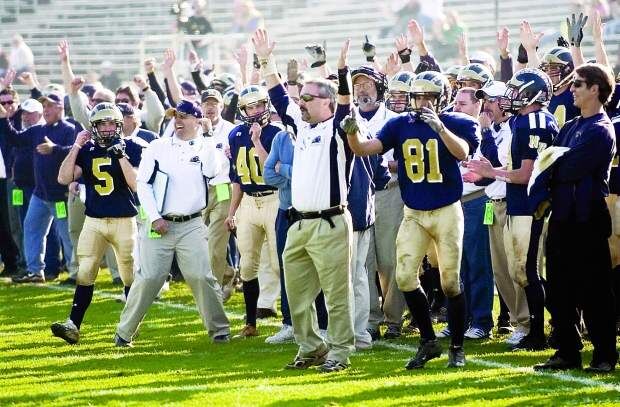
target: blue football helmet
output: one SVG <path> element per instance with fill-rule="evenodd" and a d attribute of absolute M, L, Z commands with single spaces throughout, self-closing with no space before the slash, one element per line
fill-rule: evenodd
<path fill-rule="evenodd" d="M 521 109 L 535 103 L 545 106 L 548 104 L 553 94 L 553 86 L 548 75 L 539 69 L 526 68 L 517 72 L 506 85 L 507 87 L 506 93 L 499 100 L 500 109 L 513 113 L 517 113 Z"/>

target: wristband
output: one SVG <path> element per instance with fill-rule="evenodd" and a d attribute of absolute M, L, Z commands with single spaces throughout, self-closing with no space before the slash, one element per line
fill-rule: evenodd
<path fill-rule="evenodd" d="M 274 56 L 272 55 L 268 55 L 270 56 L 266 59 L 261 59 L 259 60 L 260 64 L 260 72 L 262 77 L 265 78 L 268 76 L 273 75 L 277 75 L 278 73 L 277 67 Z"/>
<path fill-rule="evenodd" d="M 517 61 L 522 64 L 527 64 L 528 62 L 528 57 L 527 52 L 523 45 L 521 44 L 519 45 Z"/>
<path fill-rule="evenodd" d="M 367 62 L 374 62 L 374 56 L 367 56 L 366 59 Z"/>
<path fill-rule="evenodd" d="M 350 91 L 349 80 L 350 78 L 349 74 L 348 67 L 345 67 L 341 69 L 338 69 L 338 95 L 346 96 L 351 94 Z"/>
<path fill-rule="evenodd" d="M 147 85 L 144 89 L 142 89 L 143 94 L 145 92 L 146 92 L 151 89 L 150 86 Z"/>
<path fill-rule="evenodd" d="M 509 178 L 500 176 L 495 176 L 495 180 L 503 182 L 509 183 L 511 182 Z"/>
<path fill-rule="evenodd" d="M 401 61 L 401 63 L 406 64 L 404 63 L 409 63 L 411 59 L 411 55 L 412 53 L 411 49 L 407 48 L 397 52 Z"/>

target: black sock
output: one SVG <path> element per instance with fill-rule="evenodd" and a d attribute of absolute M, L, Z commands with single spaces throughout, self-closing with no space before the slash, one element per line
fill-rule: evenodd
<path fill-rule="evenodd" d="M 243 294 L 245 303 L 246 313 L 246 324 L 256 326 L 256 320 L 257 304 L 260 292 L 259 283 L 258 278 L 252 280 L 243 282 Z"/>
<path fill-rule="evenodd" d="M 498 317 L 498 323 L 506 325 L 509 324 L 510 320 L 509 310 L 503 298 L 499 292 L 498 290 L 500 310 Z"/>
<path fill-rule="evenodd" d="M 415 290 L 406 292 L 402 291 L 410 312 L 417 323 L 420 331 L 420 336 L 422 340 L 431 340 L 436 339 L 430 316 L 430 310 L 427 298 L 421 287 Z"/>
<path fill-rule="evenodd" d="M 530 335 L 538 337 L 544 336 L 544 293 L 542 284 L 528 284 L 528 286 L 524 288 L 528 305 L 530 317 Z"/>
<path fill-rule="evenodd" d="M 315 300 L 315 304 L 316 310 L 319 329 L 323 330 L 327 330 L 328 324 L 328 313 L 326 307 L 324 296 L 323 292 L 321 291 Z"/>
<path fill-rule="evenodd" d="M 466 305 L 465 295 L 463 292 L 455 297 L 448 298 L 447 302 L 448 302 L 447 310 L 448 314 L 448 325 L 451 336 L 451 345 L 457 347 L 462 346 L 463 345 L 465 329 Z"/>
<path fill-rule="evenodd" d="M 441 284 L 439 268 L 432 267 L 428 269 L 429 280 L 430 278 L 430 282 L 433 292 L 432 296 L 434 301 L 430 304 L 433 311 L 437 311 L 442 307 L 446 307 L 446 297 L 442 289 Z"/>
<path fill-rule="evenodd" d="M 71 311 L 70 318 L 71 320 L 76 326 L 79 330 L 85 314 L 85 313 L 91 302 L 94 290 L 94 285 L 86 286 L 81 285 L 77 285 L 74 295 L 73 304 Z"/>
<path fill-rule="evenodd" d="M 124 289 L 125 297 L 127 300 L 128 296 L 130 290 L 130 286 L 125 286 Z"/>

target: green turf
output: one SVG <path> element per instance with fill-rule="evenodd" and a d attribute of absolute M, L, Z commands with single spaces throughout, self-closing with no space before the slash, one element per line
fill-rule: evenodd
<path fill-rule="evenodd" d="M 508 353 L 501 338 L 479 342 L 466 342 L 467 367 L 460 370 L 445 369 L 446 356 L 428 363 L 424 370 L 406 371 L 403 367 L 417 343 L 417 335 L 388 343 L 383 341 L 372 349 L 352 356 L 350 369 L 334 374 L 320 374 L 316 370 L 288 371 L 282 367 L 295 356 L 296 345 L 266 345 L 263 340 L 278 329 L 279 321 L 275 319 L 259 323 L 260 337 L 242 340 L 234 339 L 228 344 L 212 344 L 202 326 L 188 289 L 183 283 L 174 283 L 163 301 L 151 308 L 132 349 L 115 349 L 112 339 L 122 306 L 110 297 L 121 292 L 109 284 L 107 274 L 99 278 L 93 302 L 82 326 L 82 339 L 78 345 L 71 346 L 52 336 L 49 328 L 50 322 L 66 319 L 74 290 L 61 288 L 55 282 L 44 285 L 11 285 L 5 279 L 0 286 L 0 405 L 44 405 L 67 406 L 90 405 L 248 405 L 252 406 L 345 405 L 389 406 L 394 405 L 524 405 L 620 405 L 620 374 L 597 376 L 575 371 L 556 375 L 535 373 L 528 367 L 547 358 L 552 351 L 533 353 Z M 230 311 L 233 334 L 242 327 L 243 297 L 237 293 L 225 307 Z M 591 347 L 587 343 L 584 362 L 591 358 Z"/>

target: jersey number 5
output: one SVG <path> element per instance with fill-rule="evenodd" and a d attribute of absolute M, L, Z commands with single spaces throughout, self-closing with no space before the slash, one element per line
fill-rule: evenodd
<path fill-rule="evenodd" d="M 425 145 L 418 139 L 408 139 L 402 146 L 404 163 L 407 176 L 414 183 L 418 183 L 425 180 L 430 183 L 439 183 L 444 180 L 439 168 L 438 143 L 438 139 L 429 139 Z M 428 154 L 428 174 L 426 170 L 425 154 L 425 150 Z"/>
<path fill-rule="evenodd" d="M 246 155 L 246 147 L 244 146 L 239 148 L 237 156 L 236 169 L 242 184 L 248 184 L 253 183 L 257 185 L 265 185 L 262 173 L 262 169 L 259 163 L 259 158 L 254 147 L 250 148 L 249 153 Z M 246 160 L 249 155 L 249 164 Z"/>
<path fill-rule="evenodd" d="M 92 166 L 92 170 L 94 177 L 103 182 L 103 185 L 96 184 L 94 187 L 97 193 L 102 196 L 106 196 L 111 194 L 114 189 L 114 181 L 110 173 L 102 171 L 101 167 L 111 165 L 111 157 L 101 157 L 93 159 Z"/>

